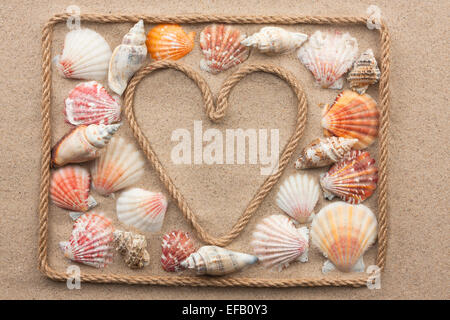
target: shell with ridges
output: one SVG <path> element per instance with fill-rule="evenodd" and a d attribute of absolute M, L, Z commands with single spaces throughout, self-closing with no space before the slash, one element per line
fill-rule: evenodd
<path fill-rule="evenodd" d="M 301 47 L 298 52 L 298 56 L 301 61 L 312 73 L 316 80 L 316 83 L 323 88 L 338 89 L 342 89 L 343 85 L 343 80 L 342 76 L 351 68 L 357 56 L 358 50 L 357 40 L 348 33 L 343 34 L 339 31 L 331 32 L 325 32 L 317 31 L 309 38 L 308 42 Z"/>
<path fill-rule="evenodd" d="M 346 90 L 339 94 L 333 104 L 324 108 L 321 124 L 324 129 L 324 134 L 328 136 L 336 136 L 346 138 L 358 139 L 358 142 L 352 147 L 356 149 L 364 149 L 373 143 L 378 135 L 379 121 L 379 113 L 376 102 L 368 94 L 360 95 L 350 90 Z"/>
<path fill-rule="evenodd" d="M 360 94 L 364 94 L 370 85 L 375 84 L 380 78 L 381 73 L 378 67 L 377 62 L 374 56 L 372 49 L 367 49 L 355 62 L 353 68 L 349 73 L 346 80 L 350 83 L 350 88 Z"/>
<path fill-rule="evenodd" d="M 85 212 L 97 205 L 97 203 L 93 197 L 89 195 L 90 181 L 90 176 L 88 170 L 79 166 L 72 165 L 59 168 L 52 173 L 50 184 L 50 197 L 53 203 L 59 207 L 73 211 L 81 212 Z"/>
<path fill-rule="evenodd" d="M 319 197 L 319 187 L 315 180 L 307 175 L 294 174 L 287 178 L 280 187 L 276 201 L 278 206 L 293 219 L 300 223 L 306 223 L 311 221 L 314 216 L 313 211 Z"/>
<path fill-rule="evenodd" d="M 147 242 L 145 236 L 138 234 L 130 232 L 126 232 L 121 230 L 115 230 L 113 234 L 114 240 L 114 245 L 117 251 L 122 255 L 127 266 L 133 269 L 140 269 L 149 264 L 150 258 L 148 251 L 146 250 L 147 246 Z"/>
<path fill-rule="evenodd" d="M 106 77 L 108 70 L 109 61 L 112 53 L 109 45 L 101 35 L 90 29 L 79 29 L 68 32 L 65 38 L 63 51 L 60 56 L 55 57 L 54 61 L 59 72 L 62 76 L 68 78 L 92 80 L 100 80 Z"/>
<path fill-rule="evenodd" d="M 346 155 L 344 159 L 333 165 L 327 173 L 321 175 L 320 179 L 320 183 L 324 191 L 324 197 L 330 200 L 337 196 L 348 203 L 357 204 L 371 196 L 376 188 L 378 179 L 378 170 L 375 164 L 375 160 L 371 158 L 369 152 L 365 151 L 354 150 Z"/>
<path fill-rule="evenodd" d="M 156 232 L 161 229 L 168 203 L 166 197 L 160 192 L 157 193 L 138 188 L 131 188 L 121 193 L 116 204 L 116 208 L 118 219 L 123 223 L 134 227 L 145 232 Z"/>
<path fill-rule="evenodd" d="M 195 245 L 189 234 L 185 232 L 176 230 L 168 233 L 163 236 L 161 246 L 162 250 L 161 261 L 162 268 L 166 271 L 171 272 L 176 272 L 180 271 L 185 268 L 181 266 L 181 262 L 183 261 L 196 251 Z"/>
<path fill-rule="evenodd" d="M 100 213 L 87 213 L 79 218 L 75 221 L 70 239 L 64 242 L 60 242 L 59 245 L 65 256 L 67 258 L 73 261 L 81 263 L 98 268 L 102 268 L 112 262 L 113 254 L 113 249 L 112 245 L 113 237 L 113 229 L 111 221 Z"/>
<path fill-rule="evenodd" d="M 145 33 L 143 20 L 139 20 L 124 37 L 122 42 L 113 52 L 109 63 L 108 84 L 110 89 L 119 95 L 122 95 L 126 88 L 129 81 L 134 74 L 143 64 L 147 55 L 147 48 L 145 44 L 146 37 Z"/>
<path fill-rule="evenodd" d="M 96 159 L 91 169 L 93 187 L 102 195 L 108 195 L 125 188 L 129 187 L 138 181 L 142 176 L 144 172 L 144 167 L 145 163 L 141 156 L 140 151 L 136 149 L 134 145 L 126 142 L 124 138 L 118 138 L 114 137 L 102 153 L 101 156 Z"/>
<path fill-rule="evenodd" d="M 215 74 L 235 66 L 241 63 L 247 59 L 249 55 L 249 49 L 240 43 L 246 38 L 238 29 L 228 25 L 218 25 L 214 24 L 204 28 L 200 35 L 200 44 L 204 57 L 200 62 L 200 68 L 205 71 Z"/>
<path fill-rule="evenodd" d="M 309 232 L 307 227 L 296 228 L 291 220 L 285 216 L 281 215 L 273 215 L 263 219 L 262 223 L 256 225 L 256 230 L 253 234 L 253 239 L 251 243 L 255 254 L 262 263 L 268 268 L 276 267 L 280 271 L 284 268 L 288 267 L 292 261 L 308 262 Z"/>
<path fill-rule="evenodd" d="M 281 54 L 289 52 L 294 50 L 298 48 L 306 41 L 308 37 L 306 34 L 295 32 L 290 32 L 282 28 L 278 27 L 263 27 L 259 32 L 252 35 L 243 40 L 241 43 L 242 45 L 255 47 L 261 52 L 267 54 Z"/>
<path fill-rule="evenodd" d="M 364 272 L 364 265 L 362 257 L 365 252 L 375 241 L 377 234 L 377 223 L 376 218 L 370 209 L 363 205 L 353 205 L 342 202 L 335 202 L 325 207 L 317 214 L 312 223 L 311 228 L 311 236 L 313 244 L 318 247 L 329 260 L 324 265 L 322 271 L 325 273 L 336 268 L 341 271 L 346 272 Z"/>
<path fill-rule="evenodd" d="M 164 59 L 177 60 L 183 57 L 190 52 L 191 52 L 194 46 L 195 32 L 186 33 L 179 25 L 173 24 L 161 24 L 150 30 L 147 36 L 146 44 L 151 57 L 155 60 L 162 60 Z"/>
<path fill-rule="evenodd" d="M 357 139 L 350 139 L 333 137 L 323 139 L 319 138 L 314 140 L 303 149 L 301 154 L 295 163 L 295 168 L 300 169 L 315 168 L 327 166 L 342 159 L 345 155 L 358 141 Z"/>
<path fill-rule="evenodd" d="M 229 250 L 215 246 L 203 246 L 196 252 L 192 254 L 180 264 L 184 268 L 194 269 L 198 275 L 223 275 L 238 271 L 249 265 L 256 263 L 259 259 L 255 256 Z"/>

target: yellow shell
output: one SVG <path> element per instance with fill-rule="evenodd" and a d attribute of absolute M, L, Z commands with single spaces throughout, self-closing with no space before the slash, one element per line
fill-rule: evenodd
<path fill-rule="evenodd" d="M 162 59 L 178 60 L 193 50 L 194 44 L 195 32 L 191 32 L 187 34 L 185 32 L 179 25 L 171 24 L 163 24 L 155 27 L 148 32 L 146 43 L 149 53 L 154 60 L 164 60 Z"/>

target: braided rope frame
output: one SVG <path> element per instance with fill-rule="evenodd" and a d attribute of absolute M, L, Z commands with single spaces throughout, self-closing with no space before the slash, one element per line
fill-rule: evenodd
<path fill-rule="evenodd" d="M 142 69 L 133 77 L 124 95 L 125 114 L 132 130 L 145 154 L 156 170 L 185 217 L 190 221 L 200 238 L 206 242 L 222 246 L 231 242 L 240 232 L 283 171 L 282 165 L 286 165 L 302 134 L 306 117 L 306 101 L 303 91 L 292 74 L 281 68 L 268 65 L 250 65 L 242 67 L 227 79 L 221 89 L 217 99 L 217 106 L 214 107 L 212 95 L 206 83 L 195 71 L 180 63 L 168 61 L 153 62 Z M 206 112 L 212 121 L 218 121 L 223 117 L 228 106 L 228 96 L 233 86 L 249 73 L 260 71 L 271 73 L 288 82 L 298 99 L 298 109 L 296 130 L 284 149 L 280 162 L 280 168 L 277 173 L 266 180 L 260 190 L 263 194 L 253 199 L 230 233 L 220 238 L 211 237 L 196 222 L 195 217 L 167 175 L 167 179 L 163 168 L 137 124 L 132 110 L 134 90 L 139 81 L 147 74 L 155 69 L 172 68 L 183 72 L 197 84 L 204 99 Z M 42 32 L 42 93 L 41 108 L 42 120 L 41 173 L 39 211 L 39 270 L 50 279 L 57 281 L 66 281 L 70 275 L 53 269 L 48 263 L 47 248 L 51 145 L 51 124 L 50 119 L 51 97 L 51 53 L 53 28 L 56 24 L 67 21 L 69 14 L 56 14 L 45 25 Z M 173 286 L 203 286 L 226 287 L 230 286 L 253 287 L 290 287 L 343 286 L 360 287 L 366 285 L 370 276 L 365 274 L 343 279 L 333 278 L 262 279 L 225 277 L 215 278 L 195 276 L 191 277 L 181 276 L 172 277 L 154 276 L 134 276 L 115 274 L 102 275 L 90 273 L 81 273 L 81 281 L 97 283 L 147 284 Z M 136 22 L 141 19 L 150 24 L 165 23 L 195 24 L 200 23 L 265 24 L 276 24 L 287 25 L 298 24 L 365 25 L 367 17 L 281 16 L 249 16 L 187 15 L 171 16 L 82 14 L 80 19 L 87 22 L 110 23 Z M 384 270 L 386 260 L 387 238 L 387 172 L 389 112 L 390 38 L 386 24 L 383 21 L 380 31 L 381 55 L 379 90 L 380 122 L 379 139 L 378 226 L 378 249 L 376 263 L 380 270 Z M 268 186 L 262 187 L 268 182 Z"/>

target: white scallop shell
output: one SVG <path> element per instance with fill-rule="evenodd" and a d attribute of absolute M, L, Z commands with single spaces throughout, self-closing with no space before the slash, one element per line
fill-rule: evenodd
<path fill-rule="evenodd" d="M 320 192 L 318 183 L 312 178 L 307 175 L 294 174 L 287 178 L 281 186 L 276 198 L 277 205 L 287 214 L 300 223 L 306 223 L 312 220 L 314 216 L 313 210 L 317 203 L 319 196 L 319 192 Z"/>

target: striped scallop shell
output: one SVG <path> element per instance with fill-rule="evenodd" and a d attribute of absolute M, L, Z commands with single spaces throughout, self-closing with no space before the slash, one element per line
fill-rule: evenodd
<path fill-rule="evenodd" d="M 93 197 L 89 195 L 90 181 L 89 171 L 82 167 L 74 165 L 69 165 L 55 170 L 52 174 L 50 184 L 50 197 L 53 203 L 59 207 L 72 211 L 85 212 L 97 205 L 97 203 Z"/>
<path fill-rule="evenodd" d="M 180 271 L 185 268 L 181 266 L 181 262 L 183 261 L 196 251 L 195 245 L 189 234 L 185 232 L 176 230 L 165 234 L 162 239 L 162 243 L 161 246 L 162 250 L 161 261 L 162 268 L 166 271 L 171 272 L 176 272 Z"/>
<path fill-rule="evenodd" d="M 125 142 L 126 139 L 114 137 L 102 153 L 101 156 L 96 159 L 91 169 L 93 187 L 102 195 L 109 195 L 115 192 L 131 186 L 141 178 L 144 172 L 144 167 L 145 163 L 140 153 L 133 144 Z"/>
<path fill-rule="evenodd" d="M 200 44 L 204 57 L 200 62 L 200 68 L 205 71 L 215 74 L 240 64 L 248 58 L 249 54 L 249 49 L 240 43 L 246 38 L 238 29 L 228 25 L 219 25 L 213 24 L 204 28 L 200 35 Z"/>
<path fill-rule="evenodd" d="M 59 245 L 64 254 L 65 257 L 73 261 L 81 263 L 98 268 L 102 268 L 112 262 L 113 254 L 113 248 L 112 244 L 113 240 L 113 234 L 114 230 L 111 222 L 108 218 L 104 217 L 102 213 L 88 213 L 83 215 L 75 221 L 70 239 L 64 242 L 60 242 Z"/>
<path fill-rule="evenodd" d="M 191 32 L 187 34 L 185 32 L 179 25 L 173 24 L 161 24 L 151 29 L 147 35 L 146 45 L 149 53 L 154 60 L 162 60 L 164 59 L 177 60 L 183 57 L 190 52 L 191 52 L 194 46 L 195 32 Z"/>
<path fill-rule="evenodd" d="M 299 223 L 306 223 L 312 220 L 314 207 L 316 206 L 319 196 L 319 187 L 315 180 L 307 175 L 294 174 L 287 178 L 281 186 L 276 199 L 277 204 L 282 210 Z"/>
<path fill-rule="evenodd" d="M 371 145 L 375 140 L 378 134 L 379 122 L 379 113 L 376 101 L 366 94 L 362 95 L 350 90 L 346 90 L 339 94 L 333 104 L 324 108 L 323 116 L 321 122 L 325 135 L 330 136 L 336 136 L 346 138 L 358 139 L 358 141 L 353 147 L 356 149 L 363 149 Z"/>
<path fill-rule="evenodd" d="M 377 221 L 375 216 L 370 209 L 363 205 L 353 205 L 342 202 L 336 202 L 326 206 L 317 214 L 312 223 L 311 228 L 311 236 L 313 244 L 318 247 L 329 260 L 325 262 L 322 271 L 326 273 L 336 268 L 343 272 L 364 272 L 365 267 L 362 258 L 367 249 L 374 243 L 377 235 Z"/>
<path fill-rule="evenodd" d="M 121 193 L 120 197 L 117 200 L 116 206 L 118 219 L 123 223 L 127 225 L 132 226 L 144 232 L 156 232 L 161 229 L 168 203 L 165 197 L 162 193 L 156 193 L 138 188 L 131 188 Z"/>
<path fill-rule="evenodd" d="M 321 175 L 320 179 L 320 183 L 324 191 L 324 195 L 329 201 L 336 196 L 349 203 L 354 204 L 358 204 L 371 196 L 376 188 L 378 179 L 378 170 L 375 164 L 375 160 L 370 156 L 369 152 L 365 151 L 353 150 L 342 160 L 332 166 L 330 170 L 326 173 Z"/>
<path fill-rule="evenodd" d="M 100 80 L 105 78 L 107 74 L 112 53 L 110 46 L 102 36 L 96 32 L 90 29 L 79 29 L 68 32 L 65 38 L 63 51 L 60 56 L 55 57 L 54 61 L 59 72 L 63 77 L 67 78 L 93 80 Z"/>
<path fill-rule="evenodd" d="M 253 239 L 251 243 L 255 254 L 262 263 L 268 268 L 276 267 L 280 271 L 284 268 L 288 267 L 291 262 L 295 261 L 308 262 L 309 232 L 307 227 L 296 228 L 290 219 L 283 215 L 273 215 L 263 219 L 262 223 L 256 225 L 256 230 L 253 234 Z"/>

